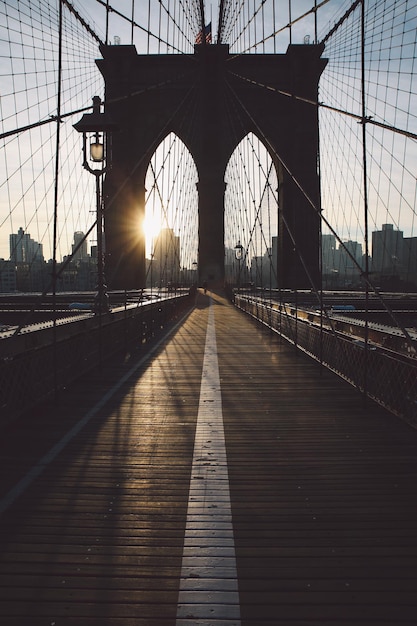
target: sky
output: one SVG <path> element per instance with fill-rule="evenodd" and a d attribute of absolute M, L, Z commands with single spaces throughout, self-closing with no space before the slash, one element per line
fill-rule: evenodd
<path fill-rule="evenodd" d="M 48 118 L 57 112 L 57 41 L 56 0 L 8 0 L 0 4 L 0 101 L 1 133 Z M 50 258 L 52 247 L 52 221 L 54 209 L 54 174 L 56 166 L 56 122 L 6 139 L 0 145 L 0 256 L 7 258 L 9 251 L 9 234 L 22 226 L 34 239 L 43 243 L 46 258 Z M 322 190 L 328 216 L 343 238 L 359 239 L 362 235 L 360 162 L 360 136 L 357 121 L 322 112 L 322 131 L 326 146 L 323 152 Z M 377 183 L 371 187 L 372 221 L 376 225 L 391 221 L 410 233 L 415 232 L 415 145 L 388 132 L 372 129 L 369 139 L 373 156 L 369 165 Z M 75 230 L 86 231 L 94 219 L 94 184 L 80 166 L 80 139 L 71 127 L 80 115 L 66 120 L 60 127 L 58 258 L 69 253 Z M 103 82 L 94 62 L 100 55 L 97 42 L 85 36 L 85 32 L 65 10 L 62 95 L 62 109 L 64 113 L 88 106 L 94 94 L 103 95 Z M 379 98 L 368 102 L 374 116 L 398 126 L 415 123 L 407 111 L 417 110 L 416 90 L 412 72 L 403 64 L 400 84 L 398 71 L 393 71 L 395 59 L 386 60 L 388 40 L 382 39 L 377 52 L 381 60 L 368 78 L 369 93 Z M 236 40 L 235 48 L 248 46 L 251 52 L 284 52 L 289 42 L 289 30 L 282 30 L 275 47 L 269 35 L 274 29 L 271 19 L 275 12 L 276 30 L 289 22 L 288 0 L 267 0 L 252 23 L 252 35 Z M 320 94 L 325 102 L 337 106 L 358 109 L 358 100 L 351 97 L 357 86 L 348 76 L 358 62 L 339 51 L 351 52 L 350 44 L 342 45 L 335 36 L 334 51 L 329 44 L 333 64 L 326 72 Z M 383 25 L 392 32 L 397 29 L 404 57 L 409 57 L 410 68 L 415 59 L 415 29 L 409 17 L 401 15 L 399 2 L 397 14 L 381 11 L 390 1 L 368 2 L 375 7 L 374 23 Z M 153 0 L 149 3 L 136 0 L 134 18 L 158 36 L 159 29 L 167 33 L 165 5 Z M 318 2 L 318 34 L 319 40 L 353 3 L 346 0 L 331 0 Z M 95 0 L 73 0 L 74 6 L 101 38 L 105 38 L 106 23 L 104 7 Z M 164 53 L 169 49 L 154 36 L 149 37 L 144 30 L 134 29 L 134 42 L 139 53 Z M 131 44 L 131 25 L 111 12 L 107 37 L 112 44 L 117 36 L 122 44 Z M 293 43 L 304 43 L 306 35 L 314 41 L 314 18 L 310 16 L 294 25 L 291 35 Z M 311 0 L 291 0 L 291 16 L 293 20 L 316 4 Z M 211 19 L 215 33 L 217 29 L 217 2 L 206 3 L 206 20 Z M 131 16 L 132 0 L 117 0 L 117 10 Z M 258 39 L 265 36 L 266 44 L 253 47 L 255 27 Z M 416 0 L 410 0 L 406 5 L 416 13 Z M 172 40 L 176 47 L 181 47 L 180 37 Z M 245 2 L 244 7 L 252 7 L 253 3 Z M 348 25 L 340 33 L 349 33 Z"/>

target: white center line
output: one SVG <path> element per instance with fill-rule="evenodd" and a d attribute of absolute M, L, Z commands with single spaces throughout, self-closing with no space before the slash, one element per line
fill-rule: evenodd
<path fill-rule="evenodd" d="M 228 472 L 224 433 L 219 372 L 213 307 L 210 299 L 210 303 L 194 449 L 182 564 L 176 626 L 194 625 L 219 626 L 227 621 L 227 626 L 240 626 L 240 611 Z"/>

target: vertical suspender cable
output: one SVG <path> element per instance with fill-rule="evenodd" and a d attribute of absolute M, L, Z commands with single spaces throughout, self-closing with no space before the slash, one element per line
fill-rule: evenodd
<path fill-rule="evenodd" d="M 292 17 L 291 4 L 291 0 L 289 0 L 289 4 L 288 8 L 289 14 L 289 42 L 291 45 L 292 41 Z"/>
<path fill-rule="evenodd" d="M 131 13 L 131 45 L 133 45 L 134 41 L 134 23 L 135 5 L 135 0 L 132 0 Z"/>
<path fill-rule="evenodd" d="M 367 159 L 366 128 L 366 104 L 365 81 L 365 0 L 362 0 L 361 4 L 362 8 L 361 19 L 361 81 L 362 103 L 362 145 L 363 153 L 364 211 L 364 231 L 365 253 L 365 313 L 365 348 L 364 371 L 364 380 L 363 384 L 364 390 L 364 401 L 366 402 L 368 387 L 368 351 L 369 329 L 369 286 L 368 282 L 369 274 L 369 247 L 368 224 L 368 204 L 367 181 Z"/>
<path fill-rule="evenodd" d="M 59 1 L 59 32 L 58 55 L 57 93 L 56 145 L 55 162 L 54 199 L 53 236 L 53 252 L 52 275 L 53 316 L 54 352 L 54 391 L 57 392 L 57 380 L 56 376 L 57 368 L 55 367 L 56 353 L 56 294 L 57 272 L 57 233 L 58 211 L 59 175 L 59 170 L 61 115 L 62 59 L 62 24 L 63 20 L 62 9 L 62 0 Z"/>
<path fill-rule="evenodd" d="M 109 0 L 106 0 L 106 12 L 105 31 L 105 37 L 106 45 L 109 45 L 109 37 L 108 39 L 109 31 Z"/>
<path fill-rule="evenodd" d="M 274 0 L 273 3 L 273 31 L 275 34 L 276 28 L 276 0 Z M 273 44 L 274 48 L 273 51 L 275 55 L 276 53 L 276 37 L 274 34 Z"/>
<path fill-rule="evenodd" d="M 253 21 L 254 35 L 254 39 L 255 53 L 257 50 L 257 27 L 256 29 L 257 24 L 256 11 L 256 7 L 255 0 L 254 0 L 253 13 L 254 18 Z"/>
<path fill-rule="evenodd" d="M 167 0 L 167 5 L 166 9 L 167 15 L 166 30 L 165 34 L 166 42 L 166 53 L 170 52 L 169 51 L 169 47 L 170 27 L 172 17 L 170 11 L 170 0 Z"/>
<path fill-rule="evenodd" d="M 147 33 L 147 54 L 151 53 L 150 52 L 150 25 L 151 5 L 151 0 L 148 0 L 148 14 Z"/>
<path fill-rule="evenodd" d="M 320 149 L 320 123 L 319 125 L 317 159 L 318 181 L 318 197 L 319 207 L 318 205 L 320 219 L 319 222 L 319 251 L 320 277 L 319 294 L 320 316 L 320 351 L 319 360 L 321 367 L 323 364 L 323 342 L 324 338 L 323 327 L 323 315 L 324 311 L 323 290 L 323 241 L 322 232 L 323 228 L 322 215 L 321 181 L 321 162 L 320 158 L 321 154 Z M 319 109 L 317 109 L 317 118 L 319 124 Z M 317 30 L 315 33 L 315 40 L 317 43 Z"/>
<path fill-rule="evenodd" d="M 206 43 L 205 34 L 205 21 L 204 4 L 204 0 L 200 0 L 200 12 L 201 32 L 201 43 L 204 44 Z M 220 14 L 219 16 L 219 29 L 220 27 Z"/>
<path fill-rule="evenodd" d="M 222 43 L 223 30 L 224 26 L 224 0 L 220 0 L 219 5 L 218 27 L 217 38 L 217 43 L 220 44 Z M 202 9 L 203 13 L 202 15 L 202 19 L 204 19 L 204 6 Z M 202 0 L 201 3 L 202 5 Z"/>
<path fill-rule="evenodd" d="M 161 44 L 162 38 L 161 40 L 162 34 L 161 30 L 162 14 L 162 3 L 160 3 L 159 6 L 159 13 L 158 32 L 158 54 L 162 53 L 161 52 Z"/>
<path fill-rule="evenodd" d="M 320 265 L 320 287 L 319 291 L 320 303 L 320 351 L 319 360 L 321 367 L 323 364 L 323 341 L 324 337 L 323 330 L 323 269 L 322 222 L 321 217 L 322 214 L 321 197 L 321 174 L 320 151 L 320 132 L 319 130 L 318 137 L 317 167 L 318 169 L 318 183 L 319 187 L 318 191 L 319 207 L 320 218 L 319 227 L 319 253 L 320 257 L 319 261 Z M 315 5 L 314 22 L 315 27 L 314 32 L 314 43 L 318 44 L 317 23 L 317 0 L 315 0 L 314 7 Z M 319 108 L 317 114 L 319 117 Z"/>

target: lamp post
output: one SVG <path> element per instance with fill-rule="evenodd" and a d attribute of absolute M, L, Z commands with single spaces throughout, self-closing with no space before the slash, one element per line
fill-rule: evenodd
<path fill-rule="evenodd" d="M 111 166 L 111 133 L 118 129 L 107 113 L 101 113 L 101 100 L 99 96 L 93 96 L 93 112 L 89 114 L 84 114 L 80 121 L 72 126 L 83 135 L 83 167 L 89 172 L 95 176 L 96 186 L 96 215 L 97 237 L 97 293 L 94 304 L 94 312 L 99 315 L 109 312 L 109 305 L 107 287 L 105 283 L 103 237 L 103 200 L 101 194 L 101 178 Z"/>
<path fill-rule="evenodd" d="M 240 281 L 241 265 L 241 261 L 243 257 L 243 247 L 240 241 L 241 240 L 239 240 L 234 249 L 235 251 L 235 255 L 236 259 L 238 262 L 238 269 L 237 290 L 239 294 L 240 286 Z"/>
<path fill-rule="evenodd" d="M 198 265 L 197 261 L 193 261 L 192 264 L 192 283 L 196 285 L 197 285 L 198 281 L 197 275 Z"/>

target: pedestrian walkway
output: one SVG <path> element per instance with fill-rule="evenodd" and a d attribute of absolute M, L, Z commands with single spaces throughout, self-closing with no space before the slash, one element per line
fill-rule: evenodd
<path fill-rule="evenodd" d="M 198 293 L 195 308 L 165 341 L 153 347 L 149 359 L 133 353 L 110 365 L 8 429 L 0 442 L 0 624 L 6 626 L 315 626 L 326 624 L 333 626 L 416 626 L 417 616 L 417 431 L 374 405 L 364 407 L 359 393 L 231 306 L 221 295 Z"/>

